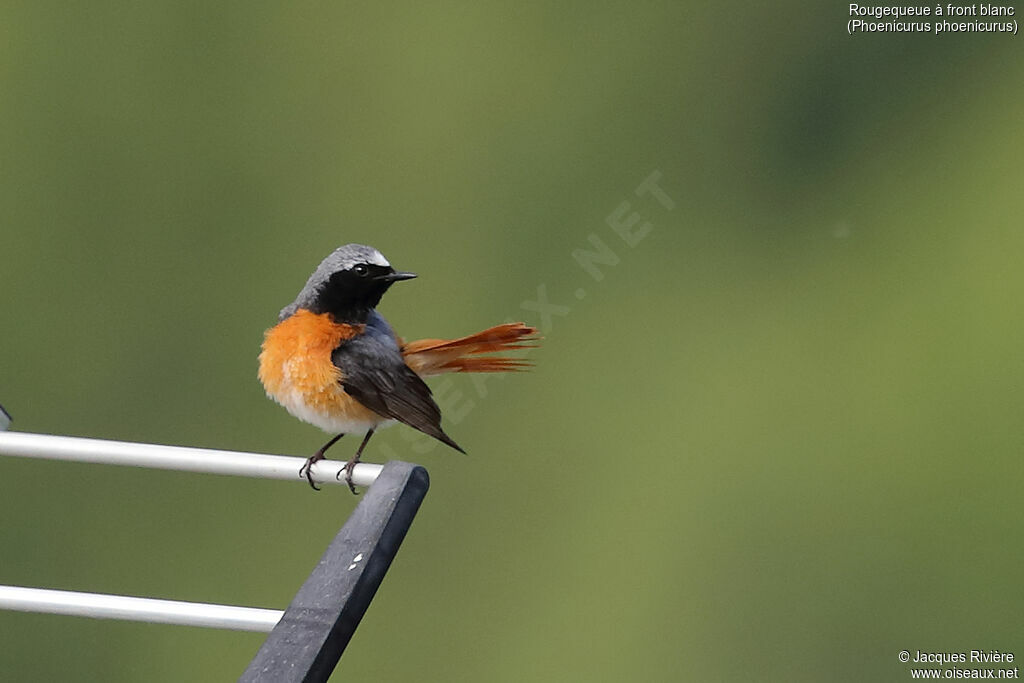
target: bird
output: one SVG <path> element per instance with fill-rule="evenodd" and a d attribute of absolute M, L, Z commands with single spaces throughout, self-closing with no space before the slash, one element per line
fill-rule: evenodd
<path fill-rule="evenodd" d="M 284 407 L 293 416 L 335 435 L 308 459 L 299 472 L 318 491 L 310 470 L 344 434 L 363 434 L 362 441 L 343 469 L 350 491 L 356 492 L 351 476 L 373 434 L 384 425 L 403 423 L 459 451 L 466 453 L 441 427 L 441 412 L 423 378 L 450 372 L 495 372 L 520 371 L 533 365 L 524 358 L 486 355 L 537 346 L 537 329 L 522 322 L 500 324 L 457 339 L 424 339 L 408 342 L 397 336 L 388 322 L 376 309 L 383 295 L 394 283 L 416 278 L 414 273 L 396 270 L 376 248 L 360 244 L 347 244 L 336 249 L 320 262 L 293 302 L 281 309 L 277 323 L 265 332 L 259 359 L 258 377 L 270 399 Z"/>

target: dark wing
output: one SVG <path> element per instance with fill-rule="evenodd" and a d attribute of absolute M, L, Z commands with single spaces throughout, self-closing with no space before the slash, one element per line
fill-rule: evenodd
<path fill-rule="evenodd" d="M 396 344 L 390 339 L 382 339 L 368 328 L 367 333 L 346 341 L 332 352 L 332 362 L 341 370 L 343 377 L 341 384 L 345 391 L 367 408 L 385 417 L 397 420 L 441 441 L 459 451 L 465 453 L 441 428 L 441 412 L 433 399 L 431 391 L 422 379 L 406 365 Z"/>

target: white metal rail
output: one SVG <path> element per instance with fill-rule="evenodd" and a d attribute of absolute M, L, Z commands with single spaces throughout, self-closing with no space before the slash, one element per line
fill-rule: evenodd
<path fill-rule="evenodd" d="M 134 597 L 10 586 L 0 586 L 0 609 L 107 619 L 115 619 L 249 631 L 270 632 L 284 614 L 282 610 L 265 609 Z"/>
<path fill-rule="evenodd" d="M 286 480 L 308 485 L 306 478 L 299 473 L 306 459 L 300 457 L 260 454 L 197 448 L 136 443 L 50 435 L 0 431 L 0 455 L 173 470 L 203 473 Z M 312 466 L 312 479 L 319 484 L 347 484 L 342 473 L 344 462 L 336 460 L 321 460 Z M 367 487 L 375 481 L 383 466 L 370 463 L 359 463 L 354 467 L 353 484 Z"/>
<path fill-rule="evenodd" d="M 68 437 L 3 431 L 7 426 L 6 416 L 0 408 L 0 456 L 7 456 L 153 468 L 159 469 L 286 480 L 308 485 L 306 477 L 298 474 L 306 459 L 297 457 Z M 266 609 L 10 586 L 0 586 L 0 609 L 220 628 L 269 632 L 280 619 L 283 611 Z M 346 484 L 343 473 L 344 461 L 323 460 L 313 465 L 311 477 L 319 484 Z M 369 487 L 377 478 L 384 466 L 361 462 L 353 470 L 353 484 Z"/>

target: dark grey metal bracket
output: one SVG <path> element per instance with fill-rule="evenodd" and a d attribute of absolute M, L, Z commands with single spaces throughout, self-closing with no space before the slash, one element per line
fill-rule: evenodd
<path fill-rule="evenodd" d="M 429 487 L 429 477 L 424 467 L 392 460 L 386 464 L 318 563 L 239 680 L 243 683 L 315 683 L 327 681 L 376 592 L 412 522 Z"/>

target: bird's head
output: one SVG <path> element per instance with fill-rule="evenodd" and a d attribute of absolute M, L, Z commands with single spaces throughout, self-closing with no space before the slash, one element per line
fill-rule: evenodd
<path fill-rule="evenodd" d="M 417 277 L 413 273 L 396 271 L 379 251 L 372 247 L 358 244 L 347 244 L 335 250 L 319 264 L 294 302 L 281 311 L 280 319 L 284 319 L 303 308 L 319 314 L 327 312 L 339 321 L 360 323 L 365 321 L 367 315 L 379 302 L 384 293 L 394 282 Z"/>

